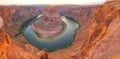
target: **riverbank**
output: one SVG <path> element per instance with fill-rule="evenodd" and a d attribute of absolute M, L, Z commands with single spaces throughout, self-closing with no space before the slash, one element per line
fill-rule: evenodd
<path fill-rule="evenodd" d="M 79 26 L 78 23 L 73 22 L 75 21 L 71 21 L 65 18 L 65 17 L 61 17 L 63 18 L 63 22 L 67 23 L 67 27 L 69 28 L 65 30 L 67 31 L 66 32 L 61 35 L 57 37 L 52 40 L 43 40 L 44 38 L 37 37 L 36 33 L 32 30 L 31 26 L 28 26 L 28 29 L 24 28 L 26 29 L 24 29 L 24 35 L 30 43 L 37 47 L 37 48 L 41 49 L 42 47 L 42 49 L 45 48 L 46 48 L 47 51 L 53 51 L 63 48 L 70 46 L 70 45 L 74 39 L 74 37 L 76 33 L 75 34 L 76 30 L 76 28 L 77 30 Z M 58 46 L 54 46 L 57 44 L 58 44 Z M 25 34 L 25 33 L 29 33 L 27 34 Z M 68 32 L 67 30 L 68 30 L 69 30 Z M 73 24 L 70 24 L 71 23 Z M 60 48 L 57 48 L 58 47 Z"/>

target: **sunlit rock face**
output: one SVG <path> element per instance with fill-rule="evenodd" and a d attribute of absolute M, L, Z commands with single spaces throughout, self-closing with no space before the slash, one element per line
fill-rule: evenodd
<path fill-rule="evenodd" d="M 96 11 L 92 20 L 93 20 L 91 26 L 90 30 L 89 31 L 89 36 L 85 43 L 85 46 L 84 44 L 80 51 L 81 52 L 80 55 L 81 53 L 80 59 L 119 59 L 120 57 L 120 47 L 119 49 L 120 43 L 119 44 L 120 40 L 120 29 L 119 31 L 120 27 L 120 2 L 116 1 L 111 1 L 113 2 L 107 2 L 104 4 L 100 6 L 99 5 L 97 10 L 96 8 Z"/>
<path fill-rule="evenodd" d="M 10 36 L 6 33 L 4 27 L 5 27 L 4 24 L 5 24 L 4 21 L 5 21 L 1 16 L 0 18 L 0 25 L 1 23 L 0 32 L 0 59 L 47 59 L 47 52 L 46 54 L 45 50 L 41 50 L 41 51 L 32 46 L 28 44 L 22 46 L 22 47 L 18 45 L 22 45 L 22 44 L 17 42 L 13 42 Z"/>
<path fill-rule="evenodd" d="M 0 26 L 0 55 L 0 59 L 6 59 L 6 48 L 7 44 L 6 39 L 7 41 L 7 37 L 6 33 L 5 33 L 3 28 L 2 27 L 2 26 Z M 1 21 L 2 19 L 1 17 L 0 20 L 0 25 L 1 25 L 2 25 Z"/>
<path fill-rule="evenodd" d="M 81 24 L 81 28 L 79 30 L 75 40 L 70 48 L 66 49 L 59 50 L 55 52 L 51 53 L 48 54 L 48 59 L 119 59 L 120 50 L 119 46 L 120 46 L 120 27 L 120 2 L 108 2 L 101 6 L 97 6 L 97 8 L 96 9 L 89 7 L 91 8 L 73 6 L 65 6 L 58 9 L 59 10 L 67 14 L 72 16 Z M 1 12 L 3 13 L 2 17 L 5 17 L 2 19 L 6 19 L 7 25 L 11 25 L 9 24 L 16 25 L 12 22 L 15 22 L 15 20 L 24 20 L 30 18 L 32 16 L 40 14 L 40 12 L 34 10 L 38 10 L 42 8 L 36 8 L 25 6 L 27 7 L 17 7 L 17 9 L 14 5 L 14 8 L 12 7 L 4 7 L 3 11 Z M 37 52 L 34 48 L 30 48 L 34 46 L 33 45 L 29 45 L 29 46 L 19 40 L 22 40 L 17 38 L 21 38 L 20 37 L 16 38 L 18 39 L 18 42 L 16 41 L 13 43 L 19 43 L 14 45 L 19 47 L 15 48 L 12 46 L 7 46 L 11 48 L 8 48 L 9 52 L 7 52 L 7 54 L 14 53 L 12 49 L 17 50 L 18 54 L 18 56 L 15 55 L 14 54 L 11 56 L 15 57 L 19 57 L 19 56 L 23 57 L 27 56 L 25 57 L 29 59 L 30 59 L 27 55 L 30 55 L 31 57 L 37 54 L 37 55 L 38 57 L 42 55 L 38 55 L 40 53 L 36 53 L 41 50 L 37 50 Z M 13 35 L 14 31 L 10 31 L 9 29 L 14 29 L 13 27 L 9 27 L 8 26 L 7 31 L 12 33 L 11 37 Z M 10 9 L 13 9 L 14 9 L 15 7 L 16 13 L 11 13 Z M 4 36 L 1 36 L 2 35 L 3 35 L 1 28 L 0 30 L 1 30 L 0 34 L 1 39 L 0 40 L 3 39 Z M 1 55 L 4 48 L 2 48 L 0 47 L 2 50 L 0 55 Z M 9 20 L 13 20 L 11 22 L 10 24 Z M 41 58 L 32 58 L 35 59 L 39 59 Z M 23 52 L 21 52 L 21 49 L 22 49 Z M 12 18 L 14 19 L 10 19 L 10 17 Z M 19 54 L 20 52 L 21 54 L 20 56 Z M 4 42 L 2 41 L 0 41 L 0 42 Z M 26 52 L 27 54 L 24 53 Z M 10 12 L 8 12 L 9 10 Z M 29 44 L 28 42 L 27 44 Z M 4 44 L 3 46 L 5 46 Z M 24 47 L 22 46 L 26 46 Z M 22 47 L 24 48 L 20 48 Z M 18 10 L 20 11 L 17 11 Z M 21 14 L 22 13 L 24 14 Z M 11 15 L 8 15 L 9 14 Z M 25 19 L 22 19 L 23 18 Z"/>
<path fill-rule="evenodd" d="M 32 24 L 32 27 L 34 31 L 38 33 L 43 37 L 48 37 L 56 34 L 62 30 L 62 22 L 60 14 L 58 13 L 56 7 L 52 7 L 54 6 L 46 8 L 45 8 L 42 13 L 42 17 L 41 17 L 36 21 Z"/>

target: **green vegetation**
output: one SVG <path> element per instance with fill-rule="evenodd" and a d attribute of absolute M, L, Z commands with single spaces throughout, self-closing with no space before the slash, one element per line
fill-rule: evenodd
<path fill-rule="evenodd" d="M 23 34 L 23 29 L 20 28 L 18 32 L 15 36 L 16 37 L 21 34 Z"/>
<path fill-rule="evenodd" d="M 24 35 L 23 33 L 25 32 L 22 30 L 33 22 L 37 20 L 36 17 L 37 16 L 35 16 L 31 18 L 26 21 L 23 22 L 19 29 L 17 34 L 14 36 L 16 37 L 21 34 L 23 34 L 23 36 L 27 39 Z M 68 48 L 72 45 L 72 41 L 73 42 L 76 35 L 73 36 L 75 37 L 73 37 L 71 42 L 70 42 L 64 47 L 58 48 L 54 50 L 47 50 L 45 51 L 51 52 L 59 50 L 59 49 Z M 79 23 L 73 18 L 68 16 L 64 16 L 67 18 L 71 20 L 72 21 L 76 21 L 74 22 Z M 79 28 L 75 30 L 75 35 L 77 32 L 77 31 L 80 27 L 80 26 L 79 24 Z M 40 48 L 36 47 L 39 49 L 43 49 L 44 48 Z M 38 34 L 37 33 L 37 35 L 38 35 Z M 28 41 L 29 41 L 29 40 L 28 39 Z M 31 44 L 32 44 L 32 43 L 31 42 Z M 34 44 L 34 46 L 35 46 L 35 45 Z"/>
<path fill-rule="evenodd" d="M 23 23 L 21 26 L 22 29 L 29 25 L 33 22 L 37 20 L 36 17 L 38 16 L 34 16 L 25 21 Z"/>
<path fill-rule="evenodd" d="M 18 29 L 16 28 L 16 26 L 15 27 L 16 30 L 19 32 L 15 35 L 15 37 L 19 36 L 20 34 L 23 34 L 23 29 L 30 24 L 33 22 L 33 19 L 35 19 L 37 16 L 33 16 L 32 18 L 30 18 L 27 20 L 26 21 L 22 22 L 21 26 L 19 26 L 20 28 Z M 35 20 L 34 20 L 35 21 Z M 17 25 L 18 25 L 18 24 Z"/>

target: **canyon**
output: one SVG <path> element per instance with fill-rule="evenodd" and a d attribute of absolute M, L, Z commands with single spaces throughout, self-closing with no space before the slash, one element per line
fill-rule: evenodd
<path fill-rule="evenodd" d="M 15 36 L 19 31 L 20 25 L 22 25 L 24 21 L 42 13 L 42 11 L 45 7 L 49 7 L 45 5 L 46 6 L 0 6 L 0 15 L 3 22 L 0 21 L 2 24 L 2 26 L 0 28 L 0 59 L 119 59 L 120 57 L 120 47 L 119 49 L 120 43 L 120 21 L 120 2 L 119 0 L 115 0 L 113 1 L 108 1 L 105 3 L 101 5 L 93 6 L 87 6 L 69 5 L 58 5 L 57 8 L 59 13 L 63 13 L 66 15 L 73 17 L 81 26 L 81 28 L 77 30 L 77 33 L 73 42 L 70 47 L 61 49 L 56 51 L 50 52 L 48 52 L 44 49 L 41 50 L 37 48 L 28 42 L 25 37 L 21 34 L 17 36 Z"/>

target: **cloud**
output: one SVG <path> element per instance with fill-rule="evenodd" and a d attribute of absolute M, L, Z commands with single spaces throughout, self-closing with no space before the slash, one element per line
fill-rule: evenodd
<path fill-rule="evenodd" d="M 88 5 L 91 4 L 89 5 L 93 4 L 91 5 L 97 4 L 101 4 L 105 2 L 107 0 L 0 0 L 0 5 L 9 5 L 13 4 L 20 5 L 35 4 L 75 4 L 84 5 Z"/>

